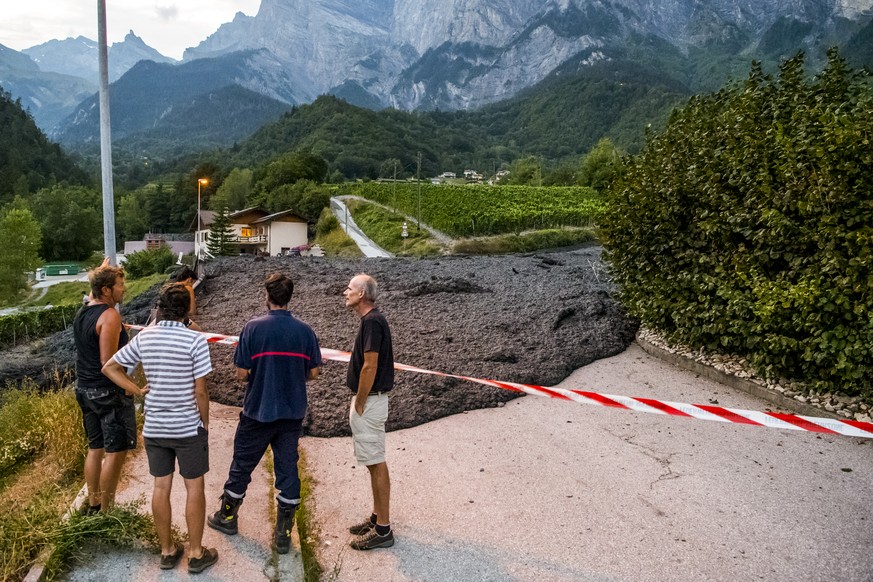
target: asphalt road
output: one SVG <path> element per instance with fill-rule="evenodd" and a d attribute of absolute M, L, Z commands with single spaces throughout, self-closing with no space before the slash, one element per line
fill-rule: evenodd
<path fill-rule="evenodd" d="M 331 581 L 587 581 L 608 582 L 721 581 L 811 581 L 870 582 L 873 578 L 873 514 L 873 439 L 837 437 L 637 413 L 529 396 L 497 408 L 461 414 L 388 435 L 388 460 L 392 478 L 392 519 L 397 541 L 393 548 L 361 553 L 348 549 L 346 527 L 368 514 L 371 505 L 366 469 L 354 467 L 350 438 L 304 439 L 309 469 L 316 479 L 316 518 L 321 529 L 320 556 Z M 652 358 L 634 344 L 626 352 L 575 371 L 560 387 L 685 402 L 764 410 L 766 403 Z"/>
<path fill-rule="evenodd" d="M 366 235 L 356 224 L 343 201 L 335 197 L 330 199 L 331 207 L 341 226 L 349 237 L 353 239 L 363 253 L 365 257 L 374 257 L 389 258 L 394 256 L 380 247 L 370 239 Z"/>

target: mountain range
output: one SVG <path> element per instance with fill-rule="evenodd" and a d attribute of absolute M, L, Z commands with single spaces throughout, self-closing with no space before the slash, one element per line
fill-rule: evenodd
<path fill-rule="evenodd" d="M 255 17 L 240 13 L 197 46 L 187 50 L 178 64 L 152 50 L 132 33 L 109 50 L 113 69 L 112 108 L 114 136 L 147 140 L 150 132 L 167 133 L 170 118 L 178 135 L 204 135 L 204 127 L 193 127 L 194 119 L 217 126 L 208 142 L 222 142 L 221 127 L 237 127 L 222 139 L 228 144 L 289 105 L 309 103 L 327 92 L 362 107 L 410 110 L 473 110 L 548 83 L 552 77 L 583 75 L 597 66 L 599 82 L 605 82 L 601 70 L 633 63 L 643 74 L 661 77 L 691 93 L 718 89 L 727 79 L 746 72 L 752 58 L 770 65 L 803 49 L 812 70 L 821 64 L 826 48 L 838 44 L 853 65 L 873 65 L 873 0 L 608 0 L 305 0 L 263 0 Z M 19 53 L 0 47 L 0 84 L 28 108 L 39 125 L 67 146 L 76 147 L 97 139 L 96 98 L 87 95 L 96 65 L 95 43 L 81 38 L 49 42 Z M 214 118 L 186 115 L 196 103 L 204 103 L 219 90 L 234 86 L 243 90 L 224 92 Z M 247 109 L 232 105 L 228 99 L 256 99 L 260 105 Z"/>

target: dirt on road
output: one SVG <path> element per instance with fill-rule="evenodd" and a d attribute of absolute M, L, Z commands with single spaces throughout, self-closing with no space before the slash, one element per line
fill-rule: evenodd
<path fill-rule="evenodd" d="M 377 303 L 391 325 L 396 361 L 419 367 L 453 374 L 544 385 L 555 385 L 576 369 L 597 359 L 621 353 L 632 341 L 636 327 L 613 299 L 597 246 L 578 250 L 513 256 L 404 259 L 338 260 L 309 258 L 223 259 L 209 264 L 207 282 L 199 300 L 200 322 L 206 331 L 236 335 L 250 318 L 265 311 L 263 281 L 268 273 L 279 270 L 289 273 L 296 283 L 290 310 L 314 328 L 322 347 L 350 351 L 358 328 L 358 317 L 344 306 L 342 293 L 351 277 L 363 271 L 378 279 L 381 295 Z M 465 381 L 398 371 L 388 430 L 410 427 L 462 411 L 497 406 L 518 394 Z M 346 363 L 327 362 L 319 379 L 309 384 L 310 409 L 306 432 L 317 437 L 348 434 L 348 408 L 351 391 L 345 387 Z M 241 404 L 244 387 L 233 379 L 231 346 L 213 347 L 212 398 L 227 404 Z"/>
<path fill-rule="evenodd" d="M 391 325 L 397 362 L 453 374 L 544 385 L 556 385 L 574 370 L 595 360 L 620 353 L 632 342 L 638 324 L 627 317 L 616 300 L 597 246 L 580 249 L 507 256 L 412 259 L 253 258 L 247 257 L 222 258 L 207 264 L 207 277 L 198 293 L 198 321 L 205 331 L 237 336 L 246 321 L 265 312 L 263 281 L 269 272 L 284 271 L 296 282 L 290 310 L 314 329 L 322 347 L 350 351 L 358 328 L 358 317 L 344 306 L 342 293 L 351 277 L 363 271 L 377 278 L 380 288 L 379 306 Z M 467 410 L 498 406 L 519 394 L 460 380 L 398 371 L 388 430 L 410 427 Z M 345 387 L 346 363 L 326 362 L 321 377 L 309 385 L 310 411 L 305 425 L 307 433 L 318 437 L 348 434 L 348 409 L 351 391 Z M 29 348 L 0 352 L 0 378 L 70 366 L 73 357 L 72 339 L 68 331 Z M 235 380 L 232 362 L 233 347 L 215 344 L 211 349 L 214 370 L 210 380 L 211 399 L 225 404 L 240 405 L 245 386 Z M 125 321 L 142 324 L 155 297 L 154 291 L 121 310 Z"/>

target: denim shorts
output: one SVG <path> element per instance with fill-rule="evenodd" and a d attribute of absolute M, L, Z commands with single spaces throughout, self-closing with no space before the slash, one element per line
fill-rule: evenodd
<path fill-rule="evenodd" d="M 90 449 L 104 449 L 108 453 L 120 452 L 135 449 L 137 437 L 136 417 L 133 397 L 127 395 L 119 388 L 101 388 L 76 387 L 76 399 L 82 411 L 84 427 Z"/>

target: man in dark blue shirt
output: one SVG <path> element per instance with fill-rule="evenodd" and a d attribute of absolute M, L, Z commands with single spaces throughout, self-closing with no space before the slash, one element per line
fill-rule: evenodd
<path fill-rule="evenodd" d="M 234 357 L 238 380 L 249 380 L 234 441 L 233 459 L 221 499 L 221 508 L 207 519 L 209 526 L 231 536 L 238 532 L 237 513 L 251 479 L 251 474 L 262 458 L 268 445 L 272 447 L 274 459 L 275 484 L 279 492 L 275 544 L 278 553 L 288 553 L 290 546 L 290 534 L 296 509 L 300 502 L 300 482 L 298 472 L 298 442 L 307 405 L 306 381 L 317 377 L 321 363 L 319 342 L 311 328 L 291 315 L 287 307 L 293 292 L 293 281 L 282 273 L 273 273 L 265 280 L 267 313 L 250 321 L 242 329 Z"/>

